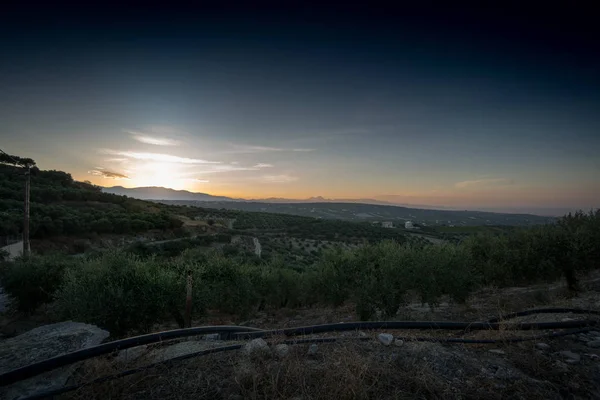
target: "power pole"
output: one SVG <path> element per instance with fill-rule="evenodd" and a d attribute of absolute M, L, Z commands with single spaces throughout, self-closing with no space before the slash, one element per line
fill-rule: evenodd
<path fill-rule="evenodd" d="M 27 258 L 30 254 L 29 226 L 30 208 L 30 184 L 31 168 L 28 164 L 25 173 L 26 178 L 25 181 L 24 208 L 24 214 L 23 237 L 23 257 Z"/>

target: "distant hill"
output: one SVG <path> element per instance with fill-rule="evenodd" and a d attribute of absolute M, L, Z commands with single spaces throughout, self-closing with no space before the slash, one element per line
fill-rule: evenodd
<path fill-rule="evenodd" d="M 274 198 L 276 197 L 260 199 L 244 199 L 232 198 L 224 196 L 216 196 L 205 193 L 196 192 L 192 192 L 185 190 L 177 190 L 161 187 L 147 187 L 127 188 L 120 186 L 106 187 L 102 189 L 103 192 L 112 194 L 123 195 L 143 200 L 170 200 L 216 202 L 226 201 L 237 202 L 243 201 L 248 202 L 275 203 L 288 203 L 292 204 L 297 203 L 353 203 L 383 205 L 399 205 L 390 202 L 373 199 L 330 199 L 319 196 L 302 199 Z"/>
<path fill-rule="evenodd" d="M 198 201 L 240 201 L 240 200 L 222 196 L 215 196 L 204 193 L 197 193 L 184 190 L 177 190 L 161 187 L 147 187 L 127 188 L 120 186 L 115 186 L 113 187 L 106 187 L 102 189 L 103 192 L 113 194 L 126 196 L 143 200 L 175 200 Z"/>
<path fill-rule="evenodd" d="M 445 219 L 447 224 L 455 223 L 457 219 L 464 223 L 474 224 L 470 221 L 463 221 L 466 214 L 470 220 L 476 220 L 478 224 L 489 224 L 498 223 L 498 215 L 511 215 L 518 216 L 516 222 L 514 218 L 506 217 L 501 218 L 504 224 L 527 224 L 545 223 L 552 220 L 551 216 L 564 215 L 567 211 L 549 209 L 539 213 L 531 208 L 508 210 L 487 209 L 465 210 L 449 207 L 414 204 L 402 204 L 373 199 L 331 199 L 320 196 L 303 199 L 272 198 L 258 199 L 245 199 L 211 195 L 206 193 L 197 193 L 184 190 L 177 190 L 161 187 L 149 187 L 127 188 L 116 186 L 101 189 L 106 193 L 121 195 L 143 200 L 163 201 L 172 204 L 186 204 L 204 207 L 212 207 L 251 211 L 282 212 L 295 215 L 318 216 L 323 218 L 369 220 L 379 220 L 393 216 L 406 220 L 415 220 L 417 215 L 422 218 L 427 215 L 422 221 L 438 224 Z M 397 212 L 390 214 L 386 212 L 381 213 L 368 207 L 361 206 L 393 206 Z M 341 207 L 340 204 L 355 205 L 361 210 L 352 207 Z M 316 210 L 308 212 L 306 207 L 310 205 Z M 345 208 L 349 210 L 342 212 L 332 212 L 332 210 L 341 210 Z M 445 211 L 445 213 L 433 213 L 436 211 Z M 488 214 L 491 218 L 481 218 Z"/>

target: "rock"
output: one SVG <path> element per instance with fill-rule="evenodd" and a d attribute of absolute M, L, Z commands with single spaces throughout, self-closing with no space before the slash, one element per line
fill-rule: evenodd
<path fill-rule="evenodd" d="M 560 357 L 561 355 L 565 360 L 565 362 L 570 363 L 578 363 L 580 360 L 580 355 L 576 353 L 569 351 L 563 351 L 559 352 Z"/>
<path fill-rule="evenodd" d="M 283 358 L 287 356 L 289 353 L 289 346 L 286 344 L 279 344 L 275 346 L 275 353 L 279 358 Z"/>
<path fill-rule="evenodd" d="M 560 361 L 556 361 L 554 364 L 554 369 L 558 372 L 566 373 L 569 369 L 567 365 L 564 363 Z"/>
<path fill-rule="evenodd" d="M 587 342 L 587 346 L 593 348 L 600 348 L 600 340 L 595 340 Z"/>
<path fill-rule="evenodd" d="M 313 344 L 310 345 L 308 351 L 308 355 L 316 355 L 318 350 L 318 345 L 313 343 Z"/>
<path fill-rule="evenodd" d="M 599 360 L 600 360 L 600 356 L 596 354 L 590 353 L 586 353 L 583 355 L 591 359 L 596 361 Z"/>
<path fill-rule="evenodd" d="M 97 345 L 101 343 L 109 336 L 109 332 L 88 324 L 69 321 L 38 327 L 18 336 L 0 341 L 0 374 L 31 364 L 68 353 Z M 67 381 L 78 366 L 78 362 L 16 383 L 3 389 L 5 398 L 14 399 L 32 396 L 39 393 L 64 387 Z"/>
<path fill-rule="evenodd" d="M 539 342 L 541 343 L 536 343 L 535 346 L 537 349 L 544 350 L 548 350 L 550 347 L 551 346 L 545 343 Z"/>
<path fill-rule="evenodd" d="M 149 358 L 156 362 L 163 361 L 184 355 L 199 352 L 216 346 L 214 341 L 186 341 L 163 347 L 150 351 L 148 357 Z"/>
<path fill-rule="evenodd" d="M 490 349 L 492 350 L 488 350 L 488 352 L 494 354 L 503 355 L 506 353 L 502 350 L 498 349 Z"/>
<path fill-rule="evenodd" d="M 600 332 L 596 331 L 589 331 L 588 334 L 592 336 L 599 337 L 600 337 Z"/>
<path fill-rule="evenodd" d="M 148 351 L 146 345 L 141 345 L 143 346 L 138 346 L 127 349 L 121 350 L 115 358 L 115 362 L 116 361 L 120 363 L 125 363 L 133 361 L 139 358 Z"/>
<path fill-rule="evenodd" d="M 359 331 L 358 334 L 359 337 L 366 337 L 367 335 L 365 332 L 361 331 Z"/>
<path fill-rule="evenodd" d="M 205 340 L 219 340 L 220 338 L 220 334 L 216 333 L 212 334 L 207 334 L 202 336 L 202 339 Z"/>
<path fill-rule="evenodd" d="M 394 344 L 395 346 L 400 347 L 404 345 L 404 341 L 401 339 L 396 339 L 394 342 Z"/>
<path fill-rule="evenodd" d="M 244 352 L 249 355 L 253 355 L 266 354 L 270 352 L 269 347 L 265 340 L 261 338 L 257 338 L 247 343 L 244 347 Z"/>
<path fill-rule="evenodd" d="M 382 333 L 378 335 L 378 338 L 379 342 L 386 346 L 388 346 L 393 342 L 394 338 L 392 334 Z"/>

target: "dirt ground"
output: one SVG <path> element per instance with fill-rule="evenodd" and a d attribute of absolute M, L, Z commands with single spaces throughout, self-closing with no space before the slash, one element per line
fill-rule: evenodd
<path fill-rule="evenodd" d="M 60 397 L 66 399 L 101 399 L 112 398 L 135 399 L 304 399 L 504 399 L 600 399 L 600 332 L 596 331 L 556 338 L 545 338 L 517 343 L 508 343 L 508 338 L 533 336 L 540 332 L 507 330 L 466 332 L 454 331 L 377 330 L 361 332 L 355 331 L 308 336 L 303 338 L 322 336 L 338 338 L 336 343 L 319 343 L 315 349 L 309 344 L 289 345 L 289 354 L 281 357 L 275 349 L 283 338 L 270 338 L 268 352 L 249 356 L 243 349 L 194 358 L 152 368 L 122 378 L 83 387 Z M 600 310 L 600 278 L 591 275 L 582 285 L 582 293 L 571 298 L 562 284 L 500 290 L 488 289 L 479 293 L 463 306 L 444 302 L 434 309 L 415 302 L 400 311 L 397 320 L 482 321 L 511 312 L 537 307 L 570 307 Z M 140 358 L 124 363 L 122 357 L 109 357 L 90 361 L 83 365 L 72 383 L 83 383 L 105 375 L 154 362 L 178 347 L 193 345 L 202 348 L 230 345 L 230 341 L 187 340 L 169 348 L 166 343 L 142 349 Z M 354 309 L 350 305 L 336 309 L 281 310 L 260 314 L 242 324 L 263 328 L 278 328 L 355 321 Z M 535 322 L 589 319 L 588 315 L 562 314 L 539 314 L 518 318 L 507 322 Z M 487 339 L 497 339 L 494 344 L 451 344 L 412 341 L 416 337 Z M 231 324 L 236 320 L 226 315 L 213 315 L 202 325 Z M 397 339 L 389 346 L 382 345 L 379 334 L 388 332 Z"/>

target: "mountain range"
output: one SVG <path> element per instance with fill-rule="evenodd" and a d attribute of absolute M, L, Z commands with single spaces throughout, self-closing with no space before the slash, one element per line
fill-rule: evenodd
<path fill-rule="evenodd" d="M 464 208 L 433 205 L 394 202 L 369 198 L 351 199 L 344 198 L 338 199 L 331 199 L 320 196 L 303 199 L 272 198 L 256 199 L 251 199 L 235 198 L 223 196 L 215 196 L 210 194 L 198 192 L 192 192 L 185 190 L 177 190 L 161 187 L 145 187 L 127 188 L 120 186 L 102 188 L 103 192 L 147 200 L 188 201 L 211 202 L 255 202 L 275 204 L 325 203 L 348 203 L 408 207 L 429 210 L 464 210 Z M 520 214 L 531 214 L 545 216 L 560 216 L 576 210 L 567 208 L 543 208 L 529 207 L 501 208 L 471 207 L 472 211 L 494 212 Z"/>
<path fill-rule="evenodd" d="M 262 199 L 250 199 L 234 198 L 223 196 L 216 196 L 205 193 L 197 192 L 192 192 L 185 190 L 177 190 L 161 187 L 145 187 L 127 188 L 120 186 L 102 188 L 103 192 L 131 197 L 144 200 L 171 200 L 204 201 L 210 202 L 221 201 L 244 202 L 279 203 L 356 203 L 386 205 L 396 205 L 398 204 L 372 199 L 328 199 L 321 196 L 306 198 L 308 199 L 296 199 L 276 198 L 274 197 Z"/>

